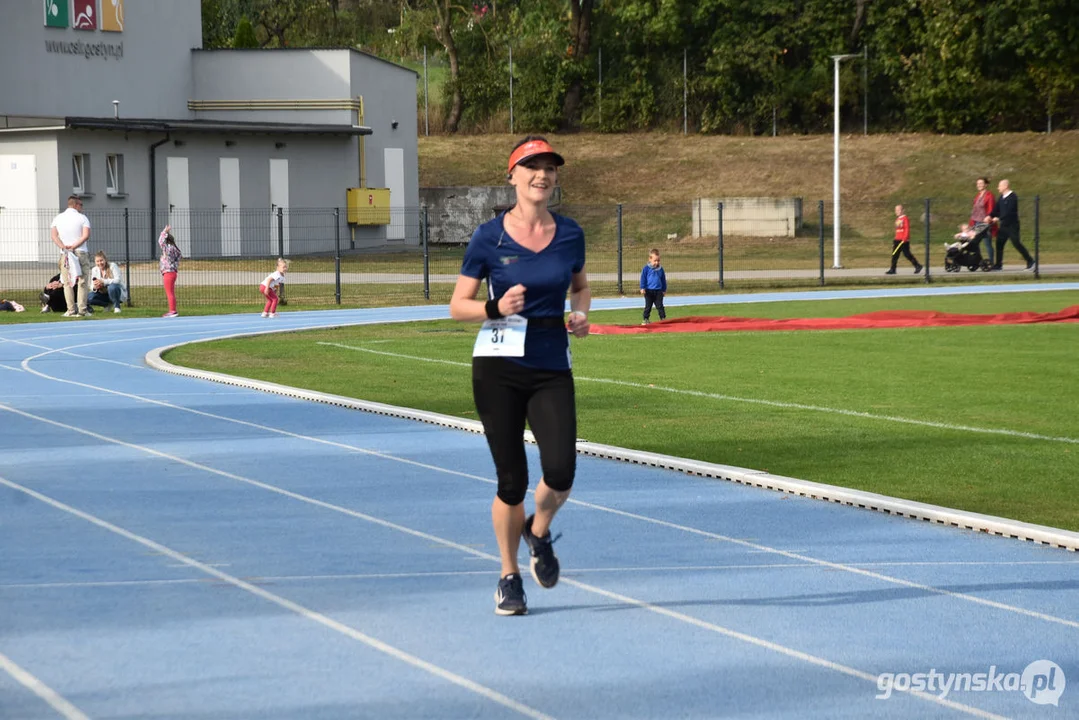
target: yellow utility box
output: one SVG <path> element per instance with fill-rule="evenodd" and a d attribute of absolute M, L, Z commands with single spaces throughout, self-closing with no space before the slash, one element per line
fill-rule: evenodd
<path fill-rule="evenodd" d="M 388 225 L 390 221 L 390 190 L 386 188 L 348 188 L 346 192 L 347 200 L 347 217 L 348 223 L 356 225 Z"/>

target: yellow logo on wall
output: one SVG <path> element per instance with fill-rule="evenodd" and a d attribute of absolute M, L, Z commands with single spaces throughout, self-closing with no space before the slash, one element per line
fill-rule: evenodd
<path fill-rule="evenodd" d="M 101 0 L 101 30 L 109 32 L 123 32 L 124 28 L 124 0 Z"/>

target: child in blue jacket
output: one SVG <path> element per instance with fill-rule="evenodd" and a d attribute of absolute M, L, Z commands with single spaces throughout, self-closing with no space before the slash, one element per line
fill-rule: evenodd
<path fill-rule="evenodd" d="M 640 280 L 640 293 L 645 296 L 645 305 L 643 313 L 643 324 L 649 324 L 652 306 L 655 305 L 661 321 L 667 317 L 663 303 L 663 298 L 667 289 L 665 273 L 660 264 L 660 253 L 658 249 L 652 249 L 649 254 L 648 263 L 643 267 Z"/>

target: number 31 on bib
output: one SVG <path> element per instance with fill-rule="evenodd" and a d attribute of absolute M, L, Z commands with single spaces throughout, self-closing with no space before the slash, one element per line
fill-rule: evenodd
<path fill-rule="evenodd" d="M 483 323 L 475 341 L 473 352 L 473 357 L 486 357 L 490 356 L 507 357 L 524 357 L 527 319 L 517 315 L 493 320 L 488 320 Z"/>

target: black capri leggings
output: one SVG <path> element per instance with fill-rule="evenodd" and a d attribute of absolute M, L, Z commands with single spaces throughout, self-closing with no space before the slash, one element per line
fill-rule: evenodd
<path fill-rule="evenodd" d="M 528 468 L 523 437 L 526 419 L 537 441 L 545 484 L 555 491 L 568 491 L 572 487 L 576 466 L 576 420 L 574 383 L 571 370 L 557 371 L 532 369 L 500 357 L 473 357 L 473 392 L 476 406 L 496 468 L 498 481 L 497 495 L 506 505 L 517 506 L 525 500 L 528 484 Z"/>

